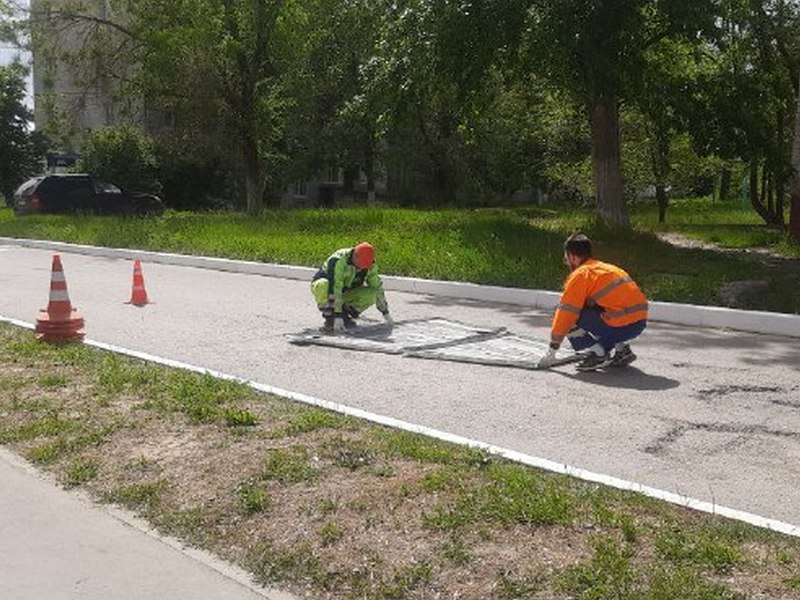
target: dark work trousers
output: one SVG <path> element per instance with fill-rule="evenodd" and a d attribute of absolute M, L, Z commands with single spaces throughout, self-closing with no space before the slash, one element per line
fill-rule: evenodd
<path fill-rule="evenodd" d="M 618 343 L 626 342 L 640 335 L 646 327 L 647 321 L 641 320 L 622 327 L 613 327 L 605 323 L 601 317 L 601 310 L 596 307 L 583 309 L 575 329 L 567 335 L 574 350 L 579 351 L 584 350 L 598 343 L 608 352 Z M 577 329 L 583 330 L 582 334 Z"/>

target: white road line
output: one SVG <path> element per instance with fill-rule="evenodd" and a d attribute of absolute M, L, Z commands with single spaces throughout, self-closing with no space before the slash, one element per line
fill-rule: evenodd
<path fill-rule="evenodd" d="M 86 339 L 83 343 L 97 348 L 137 358 L 157 364 L 212 376 L 220 379 L 238 382 L 260 391 L 390 427 L 473 448 L 477 448 L 512 461 L 560 474 L 564 474 L 585 481 L 597 483 L 622 490 L 631 491 L 676 505 L 732 519 L 791 536 L 800 538 L 800 526 L 776 520 L 655 488 L 627 480 L 586 470 L 573 466 L 518 452 L 416 424 L 369 412 L 304 394 L 283 389 L 205 368 L 114 345 Z M 0 321 L 33 330 L 33 324 L 0 316 Z"/>

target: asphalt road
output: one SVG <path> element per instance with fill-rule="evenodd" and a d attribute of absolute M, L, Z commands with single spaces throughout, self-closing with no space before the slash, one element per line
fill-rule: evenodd
<path fill-rule="evenodd" d="M 634 347 L 640 359 L 627 370 L 579 374 L 571 367 L 545 372 L 457 363 L 289 344 L 283 336 L 318 324 L 319 318 L 306 282 L 193 268 L 143 263 L 144 279 L 152 304 L 139 308 L 124 304 L 131 296 L 132 261 L 61 253 L 72 304 L 85 317 L 87 338 L 177 360 L 417 424 L 766 517 L 800 526 L 800 339 L 652 323 Z M 484 327 L 504 326 L 513 333 L 548 337 L 549 314 L 515 306 L 391 292 L 387 296 L 395 319 L 440 317 Z M 0 245 L 0 315 L 33 323 L 48 299 L 52 251 Z"/>

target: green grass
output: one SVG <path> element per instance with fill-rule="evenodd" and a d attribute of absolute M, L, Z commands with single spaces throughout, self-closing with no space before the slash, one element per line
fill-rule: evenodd
<path fill-rule="evenodd" d="M 127 219 L 108 217 L 35 216 L 16 219 L 9 209 L 0 209 L 0 235 L 65 241 L 94 245 L 154 250 L 317 267 L 333 250 L 366 239 L 377 246 L 380 269 L 387 274 L 550 290 L 560 289 L 565 273 L 561 260 L 563 238 L 579 229 L 594 238 L 598 257 L 620 264 L 637 279 L 651 299 L 711 305 L 722 303 L 718 290 L 726 282 L 745 279 L 764 279 L 770 284 L 769 292 L 753 300 L 750 308 L 792 313 L 800 312 L 800 266 L 767 264 L 758 256 L 722 254 L 708 250 L 677 248 L 659 240 L 655 233 L 669 231 L 732 248 L 767 247 L 788 256 L 800 257 L 800 248 L 789 244 L 781 232 L 763 226 L 754 211 L 732 204 L 715 203 L 708 199 L 672 200 L 666 225 L 658 225 L 655 204 L 639 203 L 631 209 L 632 230 L 623 232 L 598 226 L 591 211 L 558 211 L 543 207 L 467 210 L 422 210 L 379 208 L 317 209 L 269 212 L 254 218 L 242 214 L 171 212 L 154 219 Z"/>
<path fill-rule="evenodd" d="M 632 560 L 636 552 L 635 547 L 618 541 L 609 536 L 598 536 L 592 542 L 594 552 L 590 560 L 567 569 L 559 578 L 560 586 L 574 597 L 587 600 L 672 600 L 678 598 L 690 598 L 700 600 L 745 600 L 745 595 L 732 591 L 726 587 L 705 581 L 696 571 L 679 568 L 669 568 L 662 566 L 646 571 L 636 567 Z"/>
<path fill-rule="evenodd" d="M 68 468 L 61 482 L 68 488 L 79 486 L 90 481 L 96 477 L 99 471 L 99 465 L 97 461 L 90 459 L 81 459 L 74 461 Z"/>
<path fill-rule="evenodd" d="M 426 518 L 427 525 L 432 529 L 442 531 L 456 531 L 475 524 L 524 525 L 569 525 L 575 518 L 575 500 L 566 480 L 553 477 L 543 477 L 533 470 L 514 464 L 499 463 L 489 467 L 485 474 L 488 479 L 474 487 L 468 485 L 461 487 L 455 500 L 438 506 L 433 513 Z"/>
<path fill-rule="evenodd" d="M 268 492 L 264 488 L 262 482 L 257 479 L 249 479 L 240 484 L 236 490 L 240 505 L 247 513 L 255 513 L 264 511 L 271 504 L 272 500 Z"/>
<path fill-rule="evenodd" d="M 323 429 L 337 429 L 344 428 L 351 424 L 348 417 L 330 412 L 322 409 L 312 408 L 305 408 L 297 411 L 289 417 L 288 423 L 273 433 L 273 437 L 289 437 L 312 432 Z"/>
<path fill-rule="evenodd" d="M 149 482 L 124 485 L 108 492 L 103 495 L 103 500 L 110 503 L 117 503 L 134 510 L 152 510 L 160 501 L 162 496 L 168 485 L 166 481 L 162 480 Z"/>
<path fill-rule="evenodd" d="M 287 449 L 275 449 L 269 452 L 265 458 L 261 475 L 264 480 L 277 481 L 284 484 L 292 484 L 312 480 L 320 473 L 311 463 L 311 458 L 307 449 L 299 446 Z"/>

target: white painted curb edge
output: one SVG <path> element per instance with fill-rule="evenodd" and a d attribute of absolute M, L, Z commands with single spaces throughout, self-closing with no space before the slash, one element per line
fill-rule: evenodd
<path fill-rule="evenodd" d="M 652 498 L 699 511 L 728 518 L 795 537 L 800 537 L 800 526 L 764 517 L 644 485 L 634 482 L 533 456 L 408 422 L 350 407 L 338 403 L 248 380 L 216 371 L 101 342 L 85 340 L 87 345 L 136 358 L 157 364 L 212 376 L 220 379 L 242 383 L 254 389 L 287 399 L 322 408 L 356 418 L 468 447 L 477 448 L 512 461 L 548 471 L 623 490 L 636 492 Z M 33 324 L 0 316 L 0 320 L 14 325 L 31 329 Z"/>
<path fill-rule="evenodd" d="M 309 281 L 317 269 L 308 267 L 146 251 L 82 245 L 48 241 L 0 237 L 0 244 L 12 245 L 113 258 L 136 259 L 157 263 Z M 748 332 L 800 338 L 800 316 L 780 313 L 738 310 L 729 308 L 660 302 L 650 302 L 650 320 L 699 328 L 725 328 Z M 512 304 L 529 308 L 554 310 L 560 296 L 556 292 L 404 277 L 383 276 L 386 290 L 456 298 L 475 301 Z"/>

